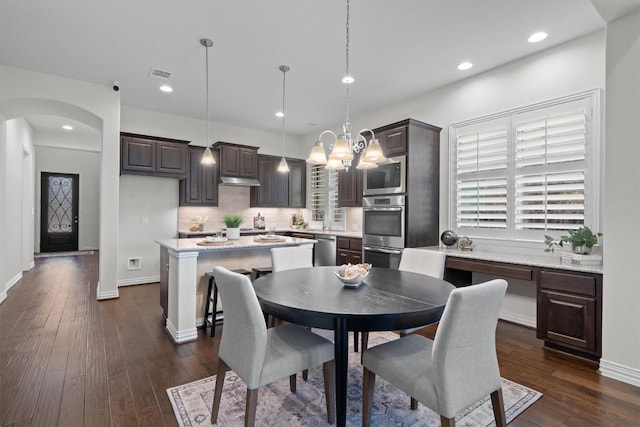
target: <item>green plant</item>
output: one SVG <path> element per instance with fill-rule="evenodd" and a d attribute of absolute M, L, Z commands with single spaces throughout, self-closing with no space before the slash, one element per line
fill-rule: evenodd
<path fill-rule="evenodd" d="M 554 252 L 554 246 L 563 247 L 563 243 L 569 243 L 572 247 L 585 246 L 589 248 L 598 243 L 598 236 L 602 236 L 602 233 L 593 233 L 587 226 L 581 227 L 575 230 L 569 230 L 567 235 L 561 236 L 559 241 L 548 235 L 545 235 L 545 243 L 547 247 L 544 252 Z"/>
<path fill-rule="evenodd" d="M 239 215 L 229 214 L 231 215 L 225 215 L 223 219 L 223 221 L 225 224 L 227 228 L 238 228 L 243 222 L 243 218 Z"/>

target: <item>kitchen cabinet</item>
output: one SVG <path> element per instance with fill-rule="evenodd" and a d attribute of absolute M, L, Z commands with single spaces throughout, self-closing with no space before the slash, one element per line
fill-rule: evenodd
<path fill-rule="evenodd" d="M 280 173 L 276 170 L 282 157 L 265 155 L 258 155 L 258 178 L 260 186 L 251 188 L 250 207 L 281 207 L 304 208 L 306 205 L 306 164 L 304 160 L 287 158 L 290 170 L 287 174 Z"/>
<path fill-rule="evenodd" d="M 569 352 L 588 359 L 600 359 L 601 352 L 602 275 L 597 274 L 541 269 L 539 273 L 537 285 L 537 338 L 545 340 L 545 347 Z"/>
<path fill-rule="evenodd" d="M 189 141 L 178 140 L 159 137 L 125 133 L 120 133 L 121 157 L 120 174 L 131 174 L 166 177 L 184 178 L 187 170 L 188 145 Z"/>
<path fill-rule="evenodd" d="M 362 263 L 362 238 L 337 237 L 337 253 L 336 255 L 337 265 L 348 264 L 357 264 Z"/>
<path fill-rule="evenodd" d="M 218 159 L 216 158 L 216 163 L 212 165 L 201 165 L 201 159 L 205 148 L 196 146 L 188 146 L 188 166 L 185 179 L 181 180 L 179 186 L 179 206 L 186 206 L 194 205 L 199 206 L 218 206 L 218 184 L 217 180 L 218 174 Z M 217 157 L 218 153 L 214 150 L 213 155 Z"/>
<path fill-rule="evenodd" d="M 363 185 L 363 170 L 356 169 L 359 159 L 359 155 L 355 155 L 351 166 L 348 171 L 344 170 L 339 171 L 338 180 L 338 203 L 340 207 L 362 207 Z"/>
<path fill-rule="evenodd" d="M 405 124 L 400 126 L 376 132 L 374 129 L 374 132 L 380 144 L 385 157 L 391 157 L 408 153 L 407 152 L 407 140 L 408 128 Z"/>
<path fill-rule="evenodd" d="M 258 147 L 253 147 L 223 142 L 216 142 L 212 147 L 219 152 L 220 175 L 227 177 L 250 178 L 257 178 L 257 166 L 258 154 L 257 156 Z"/>

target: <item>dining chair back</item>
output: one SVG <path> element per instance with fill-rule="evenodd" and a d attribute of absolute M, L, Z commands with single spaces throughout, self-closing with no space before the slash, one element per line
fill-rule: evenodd
<path fill-rule="evenodd" d="M 501 387 L 501 380 L 495 346 L 495 333 L 498 317 L 508 283 L 500 278 L 485 283 L 456 289 L 450 295 L 433 341 L 419 335 L 414 334 L 368 349 L 363 356 L 364 372 L 363 425 L 368 426 L 371 420 L 371 413 L 376 374 L 440 414 L 442 426 L 454 426 L 456 415 L 485 396 L 490 394 L 497 426 L 506 426 Z"/>
<path fill-rule="evenodd" d="M 259 387 L 263 386 L 289 376 L 291 392 L 295 392 L 295 379 L 296 373 L 322 364 L 327 406 L 327 419 L 330 424 L 335 421 L 334 348 L 330 341 L 300 326 L 288 324 L 267 329 L 260 305 L 251 282 L 247 276 L 232 272 L 222 267 L 214 267 L 213 272 L 225 309 L 225 317 L 219 349 L 218 365 L 212 410 L 211 422 L 216 424 L 226 371 L 231 369 L 247 384 L 247 391 L 245 415 L 245 425 L 254 425 Z"/>
<path fill-rule="evenodd" d="M 313 267 L 313 246 L 292 246 L 290 247 L 271 248 L 272 268 L 274 272 L 300 268 Z"/>
<path fill-rule="evenodd" d="M 446 254 L 443 252 L 413 248 L 404 248 L 399 265 L 399 270 L 423 274 L 442 279 L 444 276 Z"/>

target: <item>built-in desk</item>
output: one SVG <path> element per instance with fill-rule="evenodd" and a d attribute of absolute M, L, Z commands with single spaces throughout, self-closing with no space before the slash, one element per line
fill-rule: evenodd
<path fill-rule="evenodd" d="M 536 288 L 536 322 L 537 338 L 544 340 L 546 348 L 571 354 L 592 361 L 600 361 L 602 345 L 602 266 L 569 265 L 561 263 L 560 254 L 528 255 L 477 250 L 465 251 L 435 247 L 427 247 L 422 249 L 444 252 L 448 255 L 445 266 L 445 279 L 458 287 L 472 284 L 472 273 L 482 273 L 507 279 L 511 278 L 535 282 Z"/>

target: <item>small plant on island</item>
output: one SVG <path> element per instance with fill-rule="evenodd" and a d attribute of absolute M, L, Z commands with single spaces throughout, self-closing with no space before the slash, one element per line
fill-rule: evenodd
<path fill-rule="evenodd" d="M 598 236 L 602 236 L 602 233 L 593 233 L 587 226 L 581 227 L 575 230 L 569 230 L 567 235 L 561 236 L 558 240 L 549 235 L 545 235 L 545 243 L 547 247 L 544 252 L 554 252 L 554 247 L 563 247 L 563 243 L 570 243 L 573 251 L 579 253 L 588 253 L 594 245 L 598 243 Z"/>
<path fill-rule="evenodd" d="M 243 218 L 239 215 L 229 214 L 231 215 L 225 215 L 223 219 L 223 221 L 225 224 L 227 228 L 239 228 L 240 226 L 243 222 Z"/>

